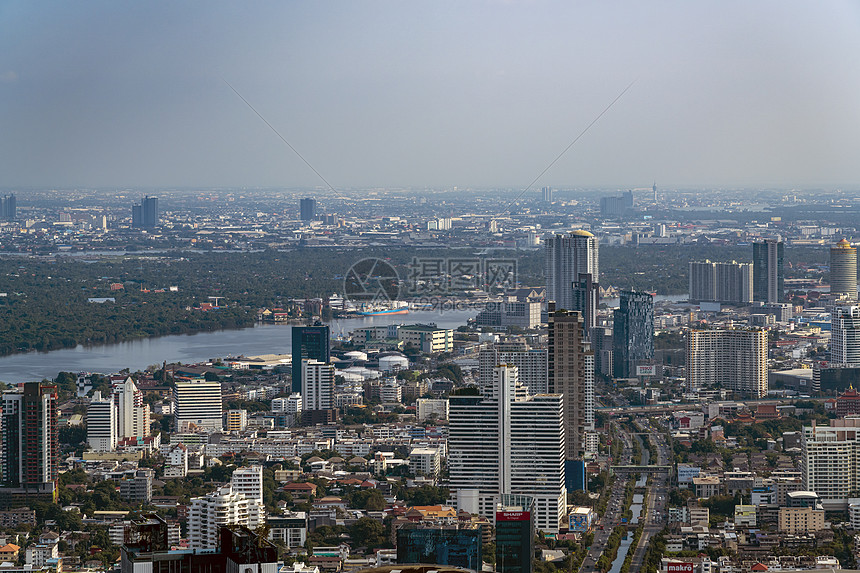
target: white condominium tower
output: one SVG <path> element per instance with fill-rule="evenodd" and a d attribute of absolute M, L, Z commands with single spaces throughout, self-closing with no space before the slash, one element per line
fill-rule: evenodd
<path fill-rule="evenodd" d="M 860 306 L 844 306 L 833 309 L 831 317 L 831 340 L 830 344 L 831 362 L 835 364 L 860 364 Z"/>
<path fill-rule="evenodd" d="M 334 380 L 334 368 L 333 364 L 303 358 L 301 369 L 302 374 L 301 387 L 302 411 L 315 410 L 327 410 L 333 408 Z"/>
<path fill-rule="evenodd" d="M 116 410 L 112 398 L 102 399 L 101 391 L 96 391 L 87 409 L 87 440 L 90 447 L 97 452 L 110 452 L 116 448 L 117 440 L 117 429 Z"/>
<path fill-rule="evenodd" d="M 496 505 L 504 494 L 519 494 L 533 496 L 536 501 L 536 527 L 548 533 L 556 533 L 566 512 L 566 492 L 564 480 L 563 396 L 544 394 L 528 397 L 518 390 L 517 368 L 509 364 L 495 367 L 493 387 L 484 396 L 463 394 L 450 396 L 448 458 L 450 489 L 459 509 L 493 518 Z"/>
<path fill-rule="evenodd" d="M 242 525 L 254 529 L 263 523 L 264 516 L 260 513 L 258 504 L 233 489 L 232 485 L 227 485 L 203 497 L 194 498 L 190 500 L 188 523 L 189 527 L 188 532 L 189 542 L 191 550 L 206 550 L 217 549 L 219 544 L 219 530 L 221 526 L 230 525 Z"/>
<path fill-rule="evenodd" d="M 688 391 L 693 391 L 720 383 L 723 388 L 735 391 L 748 397 L 759 398 L 767 395 L 767 331 L 754 329 L 739 330 L 718 330 L 689 330 L 687 334 L 686 365 L 686 383 Z"/>
<path fill-rule="evenodd" d="M 818 426 L 813 422 L 812 426 L 803 428 L 802 443 L 802 477 L 804 490 L 813 491 L 818 494 L 826 511 L 844 511 L 848 505 L 848 499 L 856 496 L 855 492 L 860 491 L 860 470 L 856 461 L 860 456 L 860 417 L 845 417 L 847 418 L 830 420 L 830 426 Z"/>
<path fill-rule="evenodd" d="M 113 384 L 113 398 L 116 409 L 116 428 L 118 441 L 124 438 L 149 436 L 150 414 L 149 405 L 143 402 L 143 393 L 139 390 L 131 377 L 127 377 L 123 382 Z"/>
<path fill-rule="evenodd" d="M 209 431 L 221 431 L 223 426 L 223 417 L 221 383 L 214 381 L 177 381 L 174 387 L 175 422 L 177 431 L 186 431 L 193 428 Z"/>

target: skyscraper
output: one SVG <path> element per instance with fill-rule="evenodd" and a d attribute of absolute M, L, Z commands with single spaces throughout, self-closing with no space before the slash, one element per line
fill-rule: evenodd
<path fill-rule="evenodd" d="M 753 265 L 749 263 L 725 262 L 713 262 L 706 260 L 702 262 L 690 261 L 689 266 L 689 283 L 690 301 L 699 302 L 717 302 L 729 304 L 748 304 L 752 301 L 753 283 Z"/>
<path fill-rule="evenodd" d="M 650 293 L 623 291 L 620 294 L 620 307 L 614 311 L 613 340 L 613 372 L 615 377 L 622 378 L 628 378 L 636 375 L 636 366 L 650 364 L 654 357 L 654 326 L 653 297 Z"/>
<path fill-rule="evenodd" d="M 479 353 L 479 383 L 482 388 L 491 388 L 493 381 L 493 369 L 500 364 L 509 364 L 517 366 L 519 383 L 528 389 L 529 394 L 547 393 L 547 349 L 530 349 L 524 341 L 511 341 L 493 344 L 490 348 L 483 349 Z"/>
<path fill-rule="evenodd" d="M 852 246 L 847 240 L 843 238 L 835 246 L 830 249 L 830 292 L 834 294 L 843 295 L 851 299 L 857 299 L 857 248 Z"/>
<path fill-rule="evenodd" d="M 100 392 L 96 391 L 87 408 L 87 440 L 90 447 L 97 452 L 106 452 L 113 451 L 116 447 L 117 440 L 116 421 L 116 410 L 112 399 L 103 399 Z"/>
<path fill-rule="evenodd" d="M 688 392 L 718 384 L 722 387 L 753 398 L 760 398 L 766 395 L 768 389 L 767 372 L 767 331 L 754 329 L 738 330 L 714 330 L 690 330 L 687 334 L 686 367 L 686 381 Z"/>
<path fill-rule="evenodd" d="M 316 215 L 316 200 L 312 198 L 302 198 L 300 201 L 300 219 L 304 221 L 309 221 L 314 219 Z"/>
<path fill-rule="evenodd" d="M 766 239 L 762 242 L 753 243 L 753 300 L 769 303 L 783 302 L 784 298 L 784 243 L 777 239 Z"/>
<path fill-rule="evenodd" d="M 563 397 L 556 394 L 545 394 L 529 397 L 518 391 L 517 367 L 510 365 L 498 365 L 494 370 L 494 386 L 483 395 L 454 395 L 450 396 L 448 458 L 450 488 L 459 509 L 493 518 L 496 505 L 504 494 L 518 494 L 535 497 L 537 507 L 535 519 L 538 528 L 548 533 L 556 533 L 566 512 L 566 491 L 564 483 L 564 456 Z"/>
<path fill-rule="evenodd" d="M 223 426 L 223 412 L 221 383 L 216 381 L 177 381 L 174 385 L 175 424 L 177 431 L 185 431 L 191 427 L 195 427 L 202 430 L 221 430 Z"/>
<path fill-rule="evenodd" d="M 562 310 L 575 310 L 581 312 L 587 320 L 584 324 L 585 336 L 590 336 L 589 329 L 596 325 L 598 277 L 599 273 L 597 238 L 591 233 L 584 230 L 577 230 L 566 235 L 560 234 L 546 236 L 544 240 L 545 262 L 545 276 L 547 284 L 546 300 L 556 302 L 555 308 Z"/>
<path fill-rule="evenodd" d="M 6 221 L 14 221 L 17 217 L 17 206 L 16 197 L 13 193 L 0 199 L 0 217 Z"/>
<path fill-rule="evenodd" d="M 140 205 L 133 205 L 132 210 L 132 227 L 137 228 L 145 228 L 149 229 L 157 227 L 159 223 L 158 208 L 158 197 L 153 197 L 145 196 L 142 200 Z"/>
<path fill-rule="evenodd" d="M 332 364 L 310 359 L 301 359 L 301 393 L 304 412 L 311 410 L 328 410 L 333 408 L 334 382 L 334 368 Z"/>
<path fill-rule="evenodd" d="M 330 362 L 330 340 L 329 327 L 325 325 L 315 325 L 302 327 L 296 326 L 292 327 L 292 392 L 302 392 L 302 359 L 310 359 L 325 363 Z"/>
<path fill-rule="evenodd" d="M 57 418 L 57 387 L 53 384 L 37 382 L 24 383 L 23 389 L 4 393 L 2 415 L 2 480 L 5 488 L 21 488 L 27 491 L 38 493 L 53 493 L 56 489 L 56 482 L 58 475 L 59 440 Z"/>
<path fill-rule="evenodd" d="M 542 188 L 542 199 L 544 203 L 553 203 L 553 189 L 548 186 Z"/>
<path fill-rule="evenodd" d="M 564 403 L 565 435 L 566 453 L 565 460 L 567 477 L 572 477 L 572 462 L 580 458 L 585 449 L 584 441 L 586 432 L 594 431 L 594 357 L 588 344 L 583 341 L 582 317 L 579 312 L 558 310 L 551 301 L 548 305 L 548 392 L 563 395 Z M 568 482 L 569 489 L 572 482 Z"/>
<path fill-rule="evenodd" d="M 833 309 L 831 316 L 831 340 L 830 344 L 831 362 L 835 364 L 860 364 L 860 306 L 841 306 Z"/>

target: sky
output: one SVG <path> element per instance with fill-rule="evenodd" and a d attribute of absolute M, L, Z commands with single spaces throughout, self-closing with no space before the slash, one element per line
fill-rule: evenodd
<path fill-rule="evenodd" d="M 853 1 L 511 1 L 483 1 L 159 2 L 60 2 L 0 1 L 0 188 L 264 187 L 294 188 L 326 185 L 224 82 L 229 82 L 335 188 L 386 187 L 526 187 L 633 81 L 632 87 L 534 184 L 561 187 L 725 186 L 805 188 L 860 185 L 860 3 Z"/>

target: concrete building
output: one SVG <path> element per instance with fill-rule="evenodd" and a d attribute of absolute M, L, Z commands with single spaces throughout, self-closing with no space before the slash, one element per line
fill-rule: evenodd
<path fill-rule="evenodd" d="M 778 517 L 778 527 L 779 531 L 791 535 L 798 535 L 817 532 L 825 528 L 825 511 L 822 509 L 818 509 L 810 507 L 780 507 Z"/>
<path fill-rule="evenodd" d="M 830 249 L 830 293 L 838 295 L 843 295 L 851 299 L 857 299 L 857 248 L 852 246 L 847 240 L 843 238 L 835 246 Z"/>
<path fill-rule="evenodd" d="M 221 383 L 216 381 L 200 381 L 176 381 L 174 387 L 175 424 L 177 431 L 186 431 L 190 429 L 195 429 L 203 431 L 220 431 L 223 426 L 222 397 Z"/>
<path fill-rule="evenodd" d="M 230 409 L 226 415 L 226 426 L 225 430 L 228 432 L 241 432 L 248 426 L 248 414 L 247 410 L 241 409 Z"/>
<path fill-rule="evenodd" d="M 725 388 L 753 398 L 759 398 L 767 395 L 767 331 L 753 329 L 743 330 L 715 330 L 690 330 L 687 334 L 686 365 L 686 389 L 691 392 L 718 384 Z"/>
<path fill-rule="evenodd" d="M 267 524 L 269 527 L 269 540 L 281 544 L 288 549 L 304 546 L 307 539 L 308 518 L 306 512 L 285 512 L 284 514 L 267 518 Z"/>
<path fill-rule="evenodd" d="M 416 401 L 417 409 L 417 417 L 419 421 L 424 421 L 430 418 L 431 415 L 435 415 L 436 419 L 441 420 L 448 420 L 449 414 L 449 403 L 447 399 L 432 399 L 420 398 Z"/>
<path fill-rule="evenodd" d="M 833 309 L 831 316 L 831 340 L 830 344 L 831 360 L 832 364 L 860 364 L 860 306 L 844 306 Z"/>
<path fill-rule="evenodd" d="M 802 479 L 804 491 L 816 492 L 824 509 L 834 511 L 844 511 L 847 507 L 849 498 L 860 489 L 860 474 L 856 461 L 860 455 L 860 417 L 849 417 L 831 420 L 829 426 L 804 426 L 801 443 L 802 455 Z"/>
<path fill-rule="evenodd" d="M 777 239 L 767 239 L 762 242 L 753 243 L 753 300 L 769 303 L 783 302 L 784 298 L 784 243 Z"/>
<path fill-rule="evenodd" d="M 153 470 L 149 469 L 140 469 L 135 472 L 134 477 L 123 479 L 120 483 L 120 497 L 125 501 L 134 503 L 139 502 L 148 504 L 152 499 L 152 483 L 154 476 Z"/>
<path fill-rule="evenodd" d="M 302 359 L 301 368 L 301 385 L 302 411 L 319 410 L 328 410 L 333 408 L 334 378 L 334 366 L 329 363 L 324 363 L 316 360 Z"/>
<path fill-rule="evenodd" d="M 541 323 L 541 302 L 508 300 L 498 303 L 488 303 L 486 309 L 478 314 L 476 318 L 476 325 L 503 328 L 514 327 L 526 330 L 538 327 Z"/>
<path fill-rule="evenodd" d="M 263 470 L 262 466 L 239 467 L 231 474 L 231 484 L 234 491 L 244 495 L 248 500 L 263 504 Z"/>
<path fill-rule="evenodd" d="M 691 302 L 717 302 L 726 304 L 745 305 L 752 302 L 753 282 L 753 265 L 749 263 L 727 262 L 713 262 L 706 260 L 702 262 L 689 262 L 689 285 Z"/>
<path fill-rule="evenodd" d="M 581 312 L 583 317 L 583 326 L 587 331 L 585 337 L 590 336 L 590 329 L 596 325 L 597 310 L 596 297 L 588 294 L 598 289 L 599 277 L 598 239 L 590 232 L 583 230 L 578 230 L 567 234 L 548 235 L 544 239 L 546 294 L 547 301 L 555 301 L 555 309 Z M 575 296 L 574 288 L 587 290 Z"/>
<path fill-rule="evenodd" d="M 425 325 L 418 324 L 402 326 L 397 329 L 397 339 L 407 344 L 411 344 L 417 348 L 422 352 L 430 354 L 448 352 L 453 351 L 453 330 L 449 329 L 439 328 L 434 325 Z"/>
<path fill-rule="evenodd" d="M 422 475 L 435 477 L 441 472 L 441 456 L 438 448 L 414 448 L 410 451 L 409 460 L 409 470 L 415 475 Z"/>
<path fill-rule="evenodd" d="M 117 427 L 116 410 L 112 398 L 102 399 L 101 391 L 96 391 L 87 409 L 87 438 L 88 444 L 93 451 L 100 452 L 109 452 L 115 450 L 117 442 Z"/>
<path fill-rule="evenodd" d="M 0 455 L 3 487 L 0 494 L 5 493 L 4 489 L 19 490 L 26 494 L 51 494 L 51 501 L 56 488 L 59 465 L 59 442 L 57 418 L 57 387 L 52 383 L 28 382 L 18 389 L 3 393 L 0 429 L 2 437 L 2 449 Z M 5 503 L 0 503 L 0 508 L 9 510 Z"/>
<path fill-rule="evenodd" d="M 566 514 L 566 491 L 564 483 L 564 438 L 563 397 L 559 395 L 517 396 L 517 368 L 511 365 L 497 366 L 493 390 L 484 396 L 463 394 L 450 396 L 448 459 L 450 489 L 458 509 L 493 518 L 496 505 L 504 494 L 532 495 L 536 501 L 536 526 L 548 533 L 557 532 Z"/>
<path fill-rule="evenodd" d="M 482 349 L 479 353 L 479 384 L 483 387 L 488 387 L 492 385 L 494 368 L 500 364 L 514 364 L 518 369 L 519 383 L 527 388 L 531 394 L 547 393 L 548 389 L 548 354 L 546 349 L 531 349 L 523 340 L 497 343 L 488 348 Z"/>
<path fill-rule="evenodd" d="M 580 459 L 585 449 L 584 439 L 586 432 L 594 431 L 594 356 L 583 339 L 582 318 L 579 312 L 570 312 L 557 309 L 551 301 L 548 306 L 549 310 L 548 351 L 548 392 L 556 394 L 561 394 L 564 398 L 566 463 Z"/>
<path fill-rule="evenodd" d="M 302 364 L 304 359 L 309 359 L 324 363 L 330 363 L 330 331 L 328 325 L 317 325 L 301 327 L 297 326 L 292 327 L 292 392 L 297 393 L 302 392 Z"/>
<path fill-rule="evenodd" d="M 205 496 L 191 499 L 188 512 L 188 535 L 190 548 L 197 551 L 204 550 L 213 550 L 218 548 L 219 540 L 218 532 L 222 526 L 233 525 L 239 525 L 254 529 L 260 524 L 260 516 L 253 518 L 249 511 L 249 500 L 242 494 L 233 490 L 231 484 L 220 488 L 216 491 Z"/>

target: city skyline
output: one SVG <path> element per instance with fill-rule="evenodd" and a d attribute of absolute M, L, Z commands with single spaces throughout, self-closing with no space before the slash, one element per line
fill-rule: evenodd
<path fill-rule="evenodd" d="M 193 6 L 152 3 L 142 8 L 95 2 L 46 10 L 38 2 L 4 4 L 0 26 L 0 119 L 5 127 L 0 147 L 4 185 L 27 187 L 187 187 L 206 186 L 327 187 L 224 83 L 228 80 L 335 189 L 366 186 L 525 187 L 632 82 L 636 82 L 530 190 L 539 200 L 541 187 L 594 186 L 644 187 L 652 185 L 772 185 L 783 186 L 852 185 L 860 181 L 854 136 L 860 123 L 854 103 L 859 92 L 857 6 L 845 1 L 816 7 L 802 3 L 730 3 L 581 5 L 552 2 L 457 5 L 360 3 L 317 6 L 262 4 L 240 12 L 228 3 L 209 4 L 204 12 Z"/>

